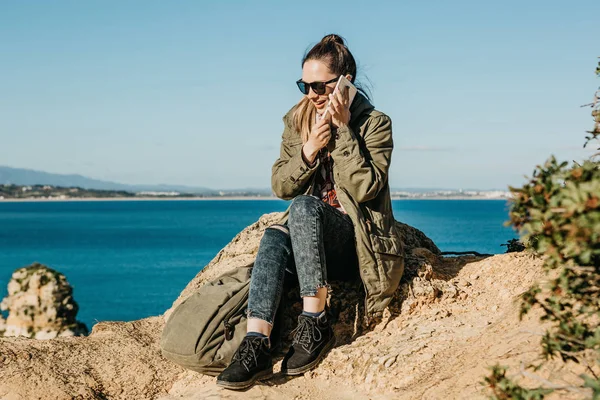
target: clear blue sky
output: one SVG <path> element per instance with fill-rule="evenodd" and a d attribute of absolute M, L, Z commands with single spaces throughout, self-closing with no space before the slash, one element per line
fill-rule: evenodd
<path fill-rule="evenodd" d="M 301 75 L 301 59 L 306 49 L 328 33 L 344 35 L 364 74 L 371 81 L 374 105 L 393 119 L 395 147 L 390 175 L 391 187 L 503 188 L 518 184 L 552 153 L 562 159 L 579 159 L 592 152 L 582 150 L 584 131 L 592 126 L 589 108 L 578 107 L 590 101 L 599 81 L 593 73 L 597 60 L 600 1 L 393 1 L 386 2 L 178 1 L 5 1 L 0 3 L 0 164 L 59 173 L 77 173 L 96 178 L 128 183 L 174 183 L 217 188 L 270 187 L 270 167 L 278 155 L 282 126 L 281 117 L 301 96 L 294 83 Z"/>

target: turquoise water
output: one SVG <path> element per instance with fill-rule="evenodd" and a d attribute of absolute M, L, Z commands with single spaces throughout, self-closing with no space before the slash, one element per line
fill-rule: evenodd
<path fill-rule="evenodd" d="M 167 309 L 185 286 L 238 232 L 258 219 L 262 214 L 287 209 L 288 202 L 277 200 L 206 201 L 125 201 L 0 203 L 0 299 L 6 295 L 6 287 L 13 270 L 37 261 L 64 273 L 74 288 L 74 296 L 80 307 L 78 318 L 90 327 L 98 320 L 131 320 L 162 313 Z M 507 217 L 506 201 L 489 200 L 408 200 L 392 202 L 396 219 L 421 229 L 444 251 L 474 250 L 489 253 L 503 253 L 505 248 L 499 245 L 516 236 L 511 229 L 502 226 Z"/>

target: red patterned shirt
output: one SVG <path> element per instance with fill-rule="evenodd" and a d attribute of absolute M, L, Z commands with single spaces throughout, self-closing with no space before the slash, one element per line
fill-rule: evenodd
<path fill-rule="evenodd" d="M 314 184 L 313 195 L 321 199 L 335 208 L 344 213 L 346 213 L 343 207 L 338 200 L 335 185 L 333 174 L 333 164 L 334 162 L 330 154 L 326 149 L 322 149 L 319 153 L 320 167 L 315 173 L 316 174 Z"/>
<path fill-rule="evenodd" d="M 320 162 L 320 168 L 314 173 L 316 174 L 313 188 L 312 195 L 322 199 L 323 201 L 337 209 L 343 213 L 346 214 L 345 210 L 338 200 L 333 175 L 333 164 L 334 162 L 329 152 L 326 148 L 322 148 L 318 155 Z M 320 120 L 321 116 L 316 113 L 316 123 Z"/>

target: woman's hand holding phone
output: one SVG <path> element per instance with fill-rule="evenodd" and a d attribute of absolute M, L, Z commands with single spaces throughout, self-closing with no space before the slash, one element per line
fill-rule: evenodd
<path fill-rule="evenodd" d="M 302 151 L 305 158 L 310 164 L 314 163 L 315 158 L 321 149 L 327 145 L 331 137 L 331 127 L 327 118 L 323 118 L 313 125 L 307 141 L 303 146 Z"/>
<path fill-rule="evenodd" d="M 331 94 L 329 96 L 330 101 L 328 114 L 329 113 L 332 125 L 337 128 L 339 128 L 348 124 L 350 120 L 351 115 L 350 110 L 349 95 L 349 91 L 347 87 L 345 87 L 342 94 L 339 90 L 336 90 Z"/>

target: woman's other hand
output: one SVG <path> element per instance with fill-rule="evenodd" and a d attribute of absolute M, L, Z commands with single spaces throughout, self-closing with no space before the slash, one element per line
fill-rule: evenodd
<path fill-rule="evenodd" d="M 329 112 L 331 116 L 331 123 L 337 128 L 345 126 L 349 123 L 351 114 L 350 111 L 349 97 L 349 93 L 348 88 L 345 88 L 344 93 L 337 91 L 335 91 L 328 96 L 331 102 Z"/>
<path fill-rule="evenodd" d="M 311 132 L 307 141 L 304 145 L 302 150 L 304 157 L 310 164 L 314 163 L 315 158 L 320 150 L 327 145 L 331 137 L 331 127 L 327 118 L 319 120 L 316 124 L 313 125 Z"/>

